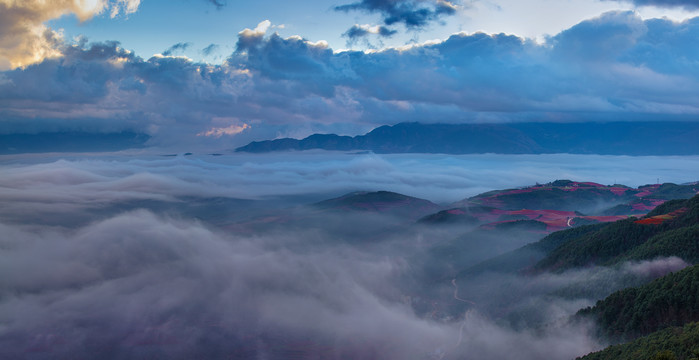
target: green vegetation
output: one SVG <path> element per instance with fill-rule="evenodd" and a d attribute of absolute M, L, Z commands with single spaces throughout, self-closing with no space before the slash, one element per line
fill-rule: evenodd
<path fill-rule="evenodd" d="M 664 203 L 658 206 L 654 209 L 647 213 L 646 217 L 650 217 L 669 213 L 680 209 L 686 205 L 688 199 L 679 199 L 675 200 L 671 200 Z"/>
<path fill-rule="evenodd" d="M 670 201 L 660 206 L 644 218 L 673 213 L 677 214 L 657 224 L 646 224 L 638 223 L 636 218 L 631 218 L 603 225 L 595 230 L 562 242 L 545 257 L 535 265 L 534 269 L 538 271 L 562 271 L 570 268 L 597 265 L 611 266 L 629 260 L 648 260 L 658 257 L 678 256 L 691 263 L 699 263 L 699 195 L 690 199 Z"/>
<path fill-rule="evenodd" d="M 652 237 L 647 241 L 634 249 L 621 258 L 624 260 L 646 260 L 661 257 L 678 256 L 686 261 L 694 264 L 699 263 L 699 224 L 691 226 L 667 231 Z"/>
<path fill-rule="evenodd" d="M 662 199 L 666 200 L 679 199 L 685 199 L 692 196 L 696 195 L 696 186 L 679 185 L 672 183 L 664 183 L 657 189 L 653 193 L 651 197 L 655 199 Z"/>
<path fill-rule="evenodd" d="M 538 270 L 548 270 L 561 271 L 575 267 L 583 267 L 597 264 L 608 265 L 615 263 L 618 257 L 640 245 L 659 232 L 658 227 L 639 224 L 635 223 L 635 217 L 606 225 L 599 230 L 565 243 L 554 250 L 534 267 Z"/>
<path fill-rule="evenodd" d="M 648 284 L 637 288 L 628 288 L 614 293 L 605 299 L 597 302 L 595 306 L 580 310 L 576 316 L 583 318 L 593 318 L 597 323 L 600 335 L 613 341 L 628 340 L 654 332 L 672 326 L 679 326 L 692 321 L 699 321 L 699 264 L 655 280 Z"/>
<path fill-rule="evenodd" d="M 601 351 L 589 354 L 577 359 L 586 360 L 661 360 L 667 359 L 686 360 L 699 360 L 699 323 L 694 322 L 687 324 L 682 327 L 674 327 L 666 329 L 638 339 L 629 343 L 611 346 Z"/>

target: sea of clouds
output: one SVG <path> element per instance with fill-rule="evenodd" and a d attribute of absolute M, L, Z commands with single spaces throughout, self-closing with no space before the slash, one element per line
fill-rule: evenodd
<path fill-rule="evenodd" d="M 578 309 L 595 303 L 594 296 L 562 297 L 551 293 L 599 273 L 600 269 L 524 278 L 518 275 L 490 274 L 457 282 L 459 296 L 475 304 L 463 302 L 452 296 L 452 283 L 444 280 L 420 295 L 421 285 L 412 281 L 421 271 L 415 262 L 429 245 L 463 235 L 456 230 L 430 231 L 417 227 L 373 238 L 371 243 L 353 241 L 351 229 L 382 222 L 371 216 L 330 216 L 305 226 L 279 225 L 275 231 L 242 232 L 230 224 L 245 220 L 247 209 L 278 212 L 356 190 L 390 190 L 446 204 L 488 190 L 545 182 L 561 178 L 636 185 L 662 180 L 686 182 L 698 171 L 697 157 L 632 157 L 561 155 L 387 155 L 311 152 L 268 155 L 170 156 L 136 154 L 5 156 L 0 164 L 0 302 L 0 355 L 5 358 L 47 359 L 64 358 L 145 359 L 333 358 L 418 359 L 466 358 L 569 359 L 603 347 L 590 333 L 591 326 L 564 320 Z M 679 259 L 661 259 L 606 269 L 605 278 L 658 275 L 687 266 Z M 442 292 L 448 296 L 434 300 L 436 307 L 457 309 L 440 317 L 416 311 L 409 299 Z M 516 323 L 497 315 L 510 300 L 511 311 L 528 314 L 531 323 Z M 231 219 L 214 221 L 206 203 L 223 200 Z"/>

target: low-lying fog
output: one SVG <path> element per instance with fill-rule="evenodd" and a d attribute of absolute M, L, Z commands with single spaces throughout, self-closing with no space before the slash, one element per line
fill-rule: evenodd
<path fill-rule="evenodd" d="M 605 346 L 590 336 L 590 324 L 570 323 L 566 318 L 615 289 L 569 290 L 576 284 L 604 278 L 603 284 L 618 287 L 687 266 L 676 258 L 555 274 L 523 275 L 491 272 L 453 282 L 456 273 L 481 261 L 539 239 L 542 235 L 508 232 L 484 236 L 469 226 L 431 227 L 387 215 L 327 213 L 301 206 L 356 190 L 387 190 L 446 204 L 486 191 L 565 179 L 636 186 L 661 180 L 679 183 L 698 180 L 699 157 L 636 157 L 561 155 L 384 155 L 313 152 L 254 155 L 199 155 L 170 157 L 138 154 L 0 156 L 0 357 L 11 359 L 291 359 L 570 359 Z M 455 242 L 463 246 L 457 260 L 444 258 L 439 246 Z"/>

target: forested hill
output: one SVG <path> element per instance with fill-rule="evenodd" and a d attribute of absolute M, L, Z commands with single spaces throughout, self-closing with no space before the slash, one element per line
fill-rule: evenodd
<path fill-rule="evenodd" d="M 695 322 L 681 327 L 676 327 L 668 328 L 638 339 L 628 343 L 611 346 L 601 351 L 589 354 L 577 359 L 584 360 L 699 360 L 699 323 Z"/>
<path fill-rule="evenodd" d="M 629 288 L 615 292 L 603 300 L 598 301 L 596 305 L 579 311 L 577 316 L 594 319 L 598 325 L 601 336 L 612 341 L 622 341 L 634 339 L 673 326 L 681 326 L 689 322 L 699 321 L 699 264 L 655 280 L 648 284 L 637 288 Z"/>
<path fill-rule="evenodd" d="M 434 153 L 457 154 L 493 153 L 508 154 L 534 154 L 557 153 L 625 155 L 682 155 L 699 154 L 699 122 L 656 122 L 545 123 L 475 124 L 439 124 L 401 123 L 391 126 L 381 126 L 366 134 L 352 137 L 333 134 L 315 134 L 303 139 L 286 138 L 252 142 L 235 150 L 256 153 L 278 151 L 320 149 L 345 151 L 368 150 L 378 153 Z"/>
<path fill-rule="evenodd" d="M 538 272 L 551 271 L 562 271 L 576 267 L 598 265 L 612 265 L 631 260 L 648 260 L 660 257 L 677 256 L 692 264 L 699 263 L 699 195 L 692 198 L 667 201 L 639 219 L 634 217 L 616 222 L 581 226 L 552 233 L 539 241 L 483 262 L 462 271 L 458 276 L 467 276 L 486 271 L 495 272 L 515 272 L 526 270 Z"/>
<path fill-rule="evenodd" d="M 568 240 L 552 251 L 534 267 L 539 271 L 560 271 L 576 267 L 596 265 L 612 265 L 628 260 L 647 260 L 662 256 L 678 256 L 691 263 L 699 262 L 699 246 L 697 242 L 699 230 L 699 195 L 687 200 L 674 200 L 660 206 L 641 219 L 632 218 L 611 223 L 596 230 Z"/>
<path fill-rule="evenodd" d="M 699 195 L 690 199 L 669 201 L 655 209 L 642 219 L 625 221 L 605 226 L 607 238 L 598 233 L 594 236 L 578 238 L 557 248 L 546 261 L 539 262 L 539 266 L 579 264 L 591 261 L 590 255 L 596 247 L 602 255 L 594 260 L 607 264 L 614 264 L 629 260 L 651 259 L 669 256 L 678 256 L 695 265 L 665 276 L 642 286 L 620 290 L 597 302 L 595 306 L 580 310 L 576 315 L 576 319 L 591 319 L 596 324 L 599 338 L 612 342 L 636 340 L 630 343 L 610 347 L 602 351 L 585 356 L 585 360 L 649 359 L 686 360 L 699 358 L 699 295 L 699 237 Z M 564 250 L 578 252 L 571 256 L 562 256 Z"/>

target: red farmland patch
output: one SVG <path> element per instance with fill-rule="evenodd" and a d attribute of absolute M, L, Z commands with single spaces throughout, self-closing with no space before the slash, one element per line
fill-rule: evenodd
<path fill-rule="evenodd" d="M 659 215 L 639 220 L 635 221 L 635 223 L 647 225 L 657 225 L 661 224 L 666 221 L 673 219 L 687 211 L 687 208 L 681 208 L 667 214 Z"/>
<path fill-rule="evenodd" d="M 633 196 L 635 196 L 640 198 L 643 197 L 648 196 L 652 194 L 652 192 L 648 190 L 644 190 L 644 191 L 638 193 Z"/>
<path fill-rule="evenodd" d="M 661 218 L 657 217 L 652 217 L 650 218 L 642 219 L 634 222 L 638 224 L 649 225 L 658 225 L 664 222 L 666 219 Z"/>
<path fill-rule="evenodd" d="M 640 198 L 641 197 L 645 197 L 650 195 L 654 193 L 661 185 L 659 184 L 655 184 L 653 185 L 648 185 L 638 189 L 642 191 L 634 195 L 635 196 Z"/>

